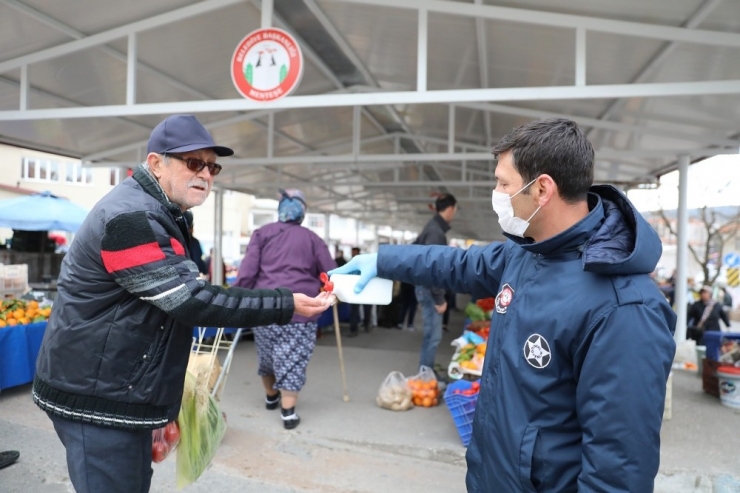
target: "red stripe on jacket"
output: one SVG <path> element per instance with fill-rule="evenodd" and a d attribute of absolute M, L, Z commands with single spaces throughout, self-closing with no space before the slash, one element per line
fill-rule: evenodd
<path fill-rule="evenodd" d="M 165 259 L 166 257 L 156 241 L 146 244 L 118 251 L 102 251 L 101 254 L 104 265 L 108 273 L 139 266 Z"/>
<path fill-rule="evenodd" d="M 171 244 L 172 247 L 176 255 L 180 255 L 184 256 L 185 252 L 184 248 L 180 242 L 174 238 L 170 238 Z"/>

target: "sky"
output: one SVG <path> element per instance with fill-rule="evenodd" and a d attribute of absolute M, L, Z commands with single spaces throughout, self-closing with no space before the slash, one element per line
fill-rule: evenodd
<path fill-rule="evenodd" d="M 740 154 L 715 156 L 689 166 L 688 197 L 688 208 L 692 209 L 706 206 L 710 207 L 740 205 Z M 678 205 L 678 171 L 661 176 L 660 185 L 657 189 L 649 190 L 630 190 L 627 195 L 640 212 L 654 211 L 662 208 L 666 210 L 677 209 Z"/>

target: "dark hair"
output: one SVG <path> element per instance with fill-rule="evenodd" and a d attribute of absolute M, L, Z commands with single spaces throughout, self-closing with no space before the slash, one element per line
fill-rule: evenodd
<path fill-rule="evenodd" d="M 435 207 L 437 212 L 441 212 L 447 209 L 447 208 L 455 206 L 457 202 L 456 198 L 451 194 L 442 194 L 436 199 L 435 203 Z"/>
<path fill-rule="evenodd" d="M 522 177 L 525 185 L 543 174 L 549 175 L 557 185 L 560 197 L 570 203 L 585 200 L 588 190 L 593 185 L 594 161 L 594 151 L 591 144 L 575 122 L 561 118 L 534 121 L 516 128 L 504 137 L 493 149 L 493 154 L 497 159 L 503 153 L 511 151 L 514 168 Z M 530 193 L 528 188 L 523 193 Z"/>

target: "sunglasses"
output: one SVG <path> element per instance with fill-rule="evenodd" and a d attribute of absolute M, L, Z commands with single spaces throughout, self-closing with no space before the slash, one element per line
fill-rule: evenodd
<path fill-rule="evenodd" d="M 222 170 L 222 166 L 216 163 L 211 163 L 195 158 L 187 158 L 180 156 L 172 154 L 163 154 L 167 157 L 171 157 L 177 159 L 181 161 L 186 165 L 188 169 L 196 173 L 201 171 L 207 167 L 212 177 L 219 174 Z"/>

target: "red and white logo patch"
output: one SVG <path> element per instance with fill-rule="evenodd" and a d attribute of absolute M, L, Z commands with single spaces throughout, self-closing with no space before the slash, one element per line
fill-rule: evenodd
<path fill-rule="evenodd" d="M 299 46 L 295 39 L 287 32 L 276 28 L 267 28 L 253 31 L 241 41 L 234 52 L 231 62 L 231 74 L 235 87 L 242 96 L 251 100 L 265 102 L 274 101 L 290 94 L 299 84 L 303 71 L 303 57 Z"/>
<path fill-rule="evenodd" d="M 497 313 L 504 314 L 507 310 L 509 306 L 513 299 L 514 291 L 512 287 L 507 283 L 502 286 L 501 291 L 497 295 L 495 299 L 495 308 Z"/>

